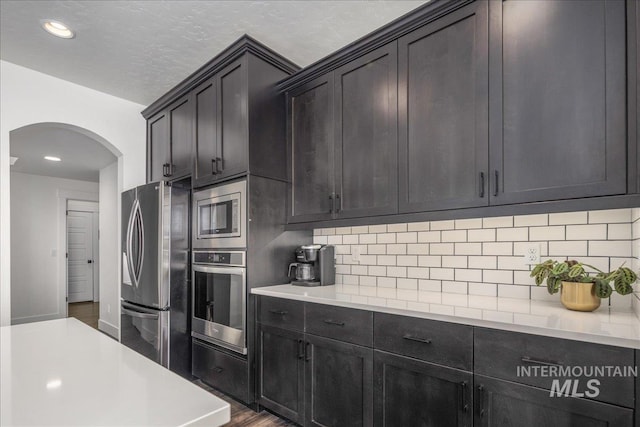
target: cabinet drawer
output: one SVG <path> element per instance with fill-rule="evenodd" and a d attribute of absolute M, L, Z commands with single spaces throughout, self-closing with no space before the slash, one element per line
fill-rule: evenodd
<path fill-rule="evenodd" d="M 259 300 L 258 321 L 263 324 L 269 325 L 291 330 L 304 331 L 304 303 L 299 301 L 260 296 Z"/>
<path fill-rule="evenodd" d="M 371 347 L 373 342 L 373 313 L 368 311 L 333 306 L 321 304 L 307 304 L 306 309 L 306 332 L 312 334 L 355 344 Z"/>
<path fill-rule="evenodd" d="M 248 377 L 247 362 L 244 360 L 219 351 L 206 343 L 196 340 L 192 340 L 192 372 L 195 377 L 199 378 L 204 382 L 244 402 L 248 402 Z"/>
<path fill-rule="evenodd" d="M 381 313 L 375 313 L 374 320 L 374 347 L 378 349 L 464 370 L 472 371 L 473 349 L 473 330 L 471 326 Z"/>
<path fill-rule="evenodd" d="M 555 380 L 561 386 L 568 380 L 578 380 L 576 391 L 582 393 L 589 390 L 586 383 L 591 379 L 597 379 L 600 383 L 597 387 L 598 391 L 597 396 L 586 396 L 596 400 L 632 408 L 634 404 L 634 377 L 616 376 L 598 376 L 596 372 L 591 372 L 597 367 L 616 367 L 625 368 L 634 366 L 634 350 L 577 341 L 490 329 L 475 328 L 475 373 L 540 387 L 550 390 Z M 565 376 L 559 376 L 569 368 L 576 372 Z M 574 376 L 582 370 L 583 376 Z M 572 381 L 570 393 L 576 382 Z"/>

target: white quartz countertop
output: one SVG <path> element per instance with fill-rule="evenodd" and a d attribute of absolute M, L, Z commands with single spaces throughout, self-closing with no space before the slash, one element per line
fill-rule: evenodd
<path fill-rule="evenodd" d="M 218 426 L 230 421 L 230 408 L 229 404 L 105 335 L 72 318 L 10 326 L 0 328 L 0 426 L 30 425 L 35 426 L 170 426 L 197 425 Z"/>
<path fill-rule="evenodd" d="M 362 295 L 362 287 L 346 285 L 338 285 L 318 287 L 303 287 L 288 285 L 277 285 L 251 289 L 253 294 L 395 314 L 505 330 L 631 348 L 640 349 L 640 321 L 632 310 L 613 309 L 603 306 L 593 312 L 579 312 L 567 310 L 558 302 L 541 301 L 498 297 L 393 289 L 384 289 L 370 288 L 367 292 L 383 291 L 384 295 Z"/>

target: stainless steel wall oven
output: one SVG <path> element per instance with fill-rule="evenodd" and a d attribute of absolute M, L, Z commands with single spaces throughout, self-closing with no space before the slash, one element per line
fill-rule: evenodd
<path fill-rule="evenodd" d="M 210 342 L 242 354 L 247 354 L 246 335 L 246 263 L 244 251 L 199 251 L 193 251 L 192 264 L 192 336 L 199 339 Z"/>

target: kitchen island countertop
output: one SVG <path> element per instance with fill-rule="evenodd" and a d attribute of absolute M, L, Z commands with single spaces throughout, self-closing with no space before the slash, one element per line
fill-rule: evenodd
<path fill-rule="evenodd" d="M 49 425 L 170 426 L 198 425 L 219 426 L 230 420 L 229 404 L 116 341 L 73 318 L 67 318 L 3 327 L 0 330 L 0 426 L 25 425 Z"/>
<path fill-rule="evenodd" d="M 632 310 L 617 309 L 606 307 L 604 300 L 601 307 L 593 312 L 578 312 L 565 309 L 559 301 L 544 301 L 487 296 L 357 286 L 353 285 L 337 285 L 318 287 L 304 287 L 288 285 L 277 285 L 251 289 L 253 294 L 381 312 L 519 332 L 631 348 L 640 349 L 640 321 Z"/>

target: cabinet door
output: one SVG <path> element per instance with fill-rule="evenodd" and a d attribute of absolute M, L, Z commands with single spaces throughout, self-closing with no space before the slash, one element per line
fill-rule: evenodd
<path fill-rule="evenodd" d="M 387 353 L 375 350 L 374 359 L 374 393 L 375 425 L 389 427 L 419 426 L 430 427 L 444 426 L 457 427 L 472 426 L 472 385 L 473 377 L 471 373 Z"/>
<path fill-rule="evenodd" d="M 170 156 L 168 176 L 172 179 L 191 174 L 192 159 L 191 157 L 193 142 L 193 133 L 194 115 L 193 104 L 191 96 L 187 95 L 170 106 L 168 110 L 170 133 L 169 147 Z"/>
<path fill-rule="evenodd" d="M 304 418 L 304 349 L 303 334 L 269 326 L 259 325 L 259 388 L 258 403 L 302 425 Z"/>
<path fill-rule="evenodd" d="M 619 194 L 626 192 L 625 3 L 621 1 L 594 0 L 577 2 L 570 0 L 546 1 L 508 1 L 491 3 L 490 101 L 492 114 L 490 122 L 492 205 Z"/>
<path fill-rule="evenodd" d="M 399 208 L 401 212 L 410 212 L 481 206 L 489 204 L 486 189 L 488 158 L 488 16 L 486 0 L 465 7 L 409 34 L 398 41 L 399 70 Z"/>
<path fill-rule="evenodd" d="M 373 353 L 372 349 L 306 334 L 307 347 L 306 352 L 305 396 L 306 426 L 324 426 L 331 427 L 348 426 L 352 427 L 372 425 Z"/>
<path fill-rule="evenodd" d="M 480 376 L 475 376 L 475 402 L 477 402 L 474 419 L 474 425 L 480 427 L 530 427 L 549 426 L 604 427 L 631 427 L 633 422 L 633 410 L 575 397 L 550 397 L 549 391 L 501 380 Z"/>
<path fill-rule="evenodd" d="M 340 68 L 334 72 L 335 84 L 335 115 L 336 213 L 337 217 L 353 217 L 397 213 L 397 44 L 393 42 Z"/>
<path fill-rule="evenodd" d="M 155 182 L 163 179 L 168 170 L 169 158 L 169 121 L 166 111 L 162 111 L 147 121 L 147 182 Z"/>
<path fill-rule="evenodd" d="M 247 111 L 247 92 L 246 61 L 242 59 L 229 65 L 217 75 L 217 119 L 218 131 L 216 179 L 237 175 L 247 171 L 248 159 L 248 137 L 247 126 L 248 122 Z"/>
<path fill-rule="evenodd" d="M 202 84 L 194 90 L 195 116 L 195 159 L 194 182 L 196 185 L 213 180 L 216 174 L 217 142 L 217 89 L 215 77 Z"/>
<path fill-rule="evenodd" d="M 320 77 L 288 93 L 288 124 L 290 159 L 290 178 L 291 182 L 289 222 L 300 222 L 330 219 L 333 215 L 334 205 L 333 193 L 334 187 L 333 99 L 333 73 Z"/>

